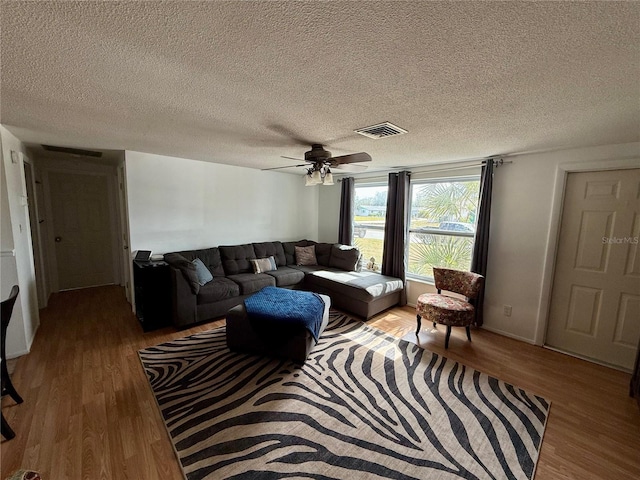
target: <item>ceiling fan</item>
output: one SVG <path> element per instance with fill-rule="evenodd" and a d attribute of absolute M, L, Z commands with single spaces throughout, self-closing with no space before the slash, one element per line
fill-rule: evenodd
<path fill-rule="evenodd" d="M 368 162 L 372 160 L 371 156 L 364 152 L 334 157 L 328 150 L 325 150 L 322 144 L 312 144 L 311 150 L 305 152 L 304 159 L 305 163 L 289 166 L 269 168 L 262 170 L 273 170 L 296 167 L 307 167 L 306 181 L 305 185 L 309 186 L 318 184 L 333 185 L 333 177 L 331 172 L 331 168 L 354 172 L 365 170 L 368 167 L 357 163 Z M 300 160 L 292 157 L 281 156 L 284 158 L 295 160 Z"/>

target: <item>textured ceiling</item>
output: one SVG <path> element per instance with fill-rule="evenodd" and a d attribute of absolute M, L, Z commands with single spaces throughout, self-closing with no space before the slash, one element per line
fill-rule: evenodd
<path fill-rule="evenodd" d="M 50 2 L 2 1 L 0 121 L 23 141 L 85 148 L 126 149 L 260 168 L 293 164 L 279 156 L 302 157 L 309 142 L 324 143 L 336 156 L 365 150 L 373 156 L 372 168 L 415 165 L 512 153 L 638 141 L 640 132 L 640 2 L 349 2 Z M 377 141 L 353 134 L 353 129 L 389 120 L 410 133 Z"/>

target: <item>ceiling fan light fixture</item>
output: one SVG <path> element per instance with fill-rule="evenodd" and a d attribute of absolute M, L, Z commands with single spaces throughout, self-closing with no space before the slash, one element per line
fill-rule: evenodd
<path fill-rule="evenodd" d="M 356 171 L 365 169 L 367 166 L 354 165 L 358 163 L 367 162 L 372 160 L 368 153 L 362 152 L 334 157 L 320 144 L 313 144 L 310 151 L 305 152 L 305 161 L 308 164 L 295 165 L 295 167 L 307 166 L 305 177 L 305 186 L 321 185 L 334 185 L 334 179 L 330 167 L 346 169 L 348 171 Z M 274 170 L 287 167 L 266 168 L 265 170 Z M 292 157 L 282 157 L 286 159 Z"/>
<path fill-rule="evenodd" d="M 314 170 L 313 168 L 309 168 L 306 175 L 305 176 L 305 186 L 313 186 L 317 184 L 317 183 L 313 175 L 314 174 Z"/>
<path fill-rule="evenodd" d="M 315 183 L 312 178 L 310 173 L 309 173 L 305 175 L 305 186 L 314 186 L 315 184 Z"/>
<path fill-rule="evenodd" d="M 326 185 L 334 185 L 333 176 L 330 170 L 331 169 L 327 169 L 326 173 L 323 180 L 323 184 Z"/>
<path fill-rule="evenodd" d="M 320 171 L 315 169 L 311 175 L 311 178 L 314 183 L 314 185 L 321 184 L 322 182 L 322 176 Z"/>

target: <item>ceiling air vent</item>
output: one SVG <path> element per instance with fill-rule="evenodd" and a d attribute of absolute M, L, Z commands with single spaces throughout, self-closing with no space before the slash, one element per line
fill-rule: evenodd
<path fill-rule="evenodd" d="M 46 145 L 43 144 L 42 146 L 45 150 L 54 152 L 65 153 L 72 155 L 81 156 L 86 156 L 99 158 L 102 156 L 102 152 L 98 151 L 94 151 L 67 147 L 62 147 Z"/>
<path fill-rule="evenodd" d="M 379 124 L 362 128 L 355 130 L 355 132 L 364 136 L 375 139 L 379 139 L 408 133 L 407 131 L 399 127 L 388 122 L 383 123 Z"/>

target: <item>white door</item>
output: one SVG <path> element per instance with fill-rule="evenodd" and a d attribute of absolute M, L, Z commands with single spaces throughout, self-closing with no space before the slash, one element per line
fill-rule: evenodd
<path fill-rule="evenodd" d="M 58 277 L 58 289 L 63 290 L 116 283 L 113 261 L 114 256 L 111 227 L 113 224 L 110 215 L 108 188 L 108 177 L 102 175 L 50 172 L 49 179 L 53 220 L 54 243 Z"/>
<path fill-rule="evenodd" d="M 600 362 L 632 370 L 640 335 L 640 257 L 637 252 L 640 232 L 640 169 L 623 170 L 569 173 L 567 178 L 560 236 L 557 253 L 546 342 L 549 346 Z"/>

